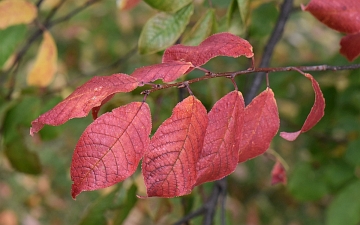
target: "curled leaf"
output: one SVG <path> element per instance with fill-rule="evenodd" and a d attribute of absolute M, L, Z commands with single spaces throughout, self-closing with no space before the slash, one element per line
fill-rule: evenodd
<path fill-rule="evenodd" d="M 149 150 L 145 153 L 142 164 L 142 169 L 148 196 L 170 197 L 174 197 L 189 194 L 192 190 L 195 184 L 197 176 L 197 170 L 196 165 L 198 161 L 203 144 L 206 129 L 208 121 L 207 113 L 205 107 L 194 96 L 190 96 L 175 106 L 172 114 L 158 129 L 151 140 Z"/>
<path fill-rule="evenodd" d="M 31 22 L 36 18 L 37 14 L 37 10 L 35 6 L 30 2 L 22 0 L 12 1 L 14 0 L 2 0 L 4 1 L 0 1 L 0 13 L 1 17 L 0 24 L 0 29 L 3 29 L 10 26 L 20 24 L 27 24 Z"/>
<path fill-rule="evenodd" d="M 115 93 L 122 92 L 129 92 L 133 90 L 137 87 L 138 83 L 137 79 L 124 74 L 115 74 L 110 76 L 103 76 L 95 77 L 76 89 L 73 93 L 49 111 L 39 116 L 36 120 L 32 121 L 32 126 L 30 130 L 31 135 L 41 130 L 45 124 L 55 126 L 60 125 L 73 118 L 85 117 L 89 112 L 93 108 L 101 105 L 104 100 L 109 96 Z"/>
<path fill-rule="evenodd" d="M 250 104 L 246 107 L 243 115 L 244 119 L 244 123 L 242 128 L 239 155 L 239 163 L 258 156 L 264 153 L 268 149 L 273 138 L 278 131 L 280 125 L 280 121 L 276 101 L 272 89 L 268 88 L 267 89 L 254 98 Z"/>
<path fill-rule="evenodd" d="M 220 179 L 228 175 L 234 171 L 238 163 L 239 150 L 241 138 L 241 129 L 243 125 L 244 116 L 243 114 L 245 106 L 243 97 L 241 93 L 237 91 L 233 91 L 228 94 L 215 103 L 208 115 L 209 121 L 206 131 L 203 148 L 197 166 L 197 179 L 196 186 L 202 183 Z"/>
<path fill-rule="evenodd" d="M 254 57 L 253 49 L 249 42 L 239 37 L 229 33 L 219 33 L 211 36 L 204 40 L 200 45 L 196 46 L 186 46 L 179 44 L 171 47 L 165 50 L 162 61 L 163 63 L 167 62 L 178 61 L 187 62 L 191 62 L 195 67 L 203 65 L 211 59 L 218 56 L 226 56 L 235 58 L 243 55 L 249 58 Z"/>
<path fill-rule="evenodd" d="M 175 80 L 186 73 L 187 70 L 191 67 L 192 67 L 192 64 L 188 62 L 171 62 L 167 63 L 163 63 L 149 66 L 142 67 L 135 70 L 131 75 L 131 76 L 135 77 L 139 81 L 139 85 L 143 85 L 146 83 L 152 82 L 156 80 L 161 79 L 166 82 L 170 82 Z"/>
<path fill-rule="evenodd" d="M 304 76 L 311 80 L 313 89 L 314 89 L 315 95 L 315 101 L 313 106 L 305 122 L 300 130 L 296 132 L 280 132 L 280 136 L 285 139 L 289 141 L 294 141 L 300 134 L 305 132 L 309 130 L 318 123 L 323 116 L 324 116 L 325 104 L 325 100 L 323 96 L 322 92 L 318 83 L 310 74 L 306 73 L 305 72 Z"/>
<path fill-rule="evenodd" d="M 44 31 L 43 36 L 43 41 L 42 41 L 33 67 L 29 73 L 27 77 L 27 81 L 28 85 L 31 85 L 41 87 L 45 87 L 49 85 L 53 79 L 56 71 L 57 65 L 57 48 L 54 40 L 51 35 L 48 31 Z"/>
<path fill-rule="evenodd" d="M 73 155 L 71 167 L 71 178 L 73 182 L 72 189 L 72 197 L 75 198 L 80 192 L 85 191 L 94 190 L 107 187 L 122 181 L 130 176 L 134 173 L 143 154 L 147 150 L 150 141 L 149 137 L 151 130 L 151 119 L 150 110 L 147 104 L 142 102 L 134 102 L 127 105 L 114 109 L 112 112 L 104 114 L 88 126 L 80 138 L 77 144 Z"/>

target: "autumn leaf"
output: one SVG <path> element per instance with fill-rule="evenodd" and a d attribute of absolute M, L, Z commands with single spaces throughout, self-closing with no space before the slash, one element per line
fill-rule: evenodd
<path fill-rule="evenodd" d="M 126 179 L 134 173 L 143 154 L 147 150 L 150 141 L 149 137 L 151 130 L 151 118 L 149 106 L 145 103 L 141 102 L 134 102 L 127 105 L 114 109 L 112 112 L 104 114 L 87 127 L 77 143 L 73 156 L 71 167 L 71 178 L 73 182 L 72 189 L 72 197 L 75 198 L 80 192 L 85 191 L 94 190 L 110 186 Z"/>
<path fill-rule="evenodd" d="M 192 190 L 197 178 L 197 170 L 196 165 L 199 159 L 200 153 L 202 149 L 206 129 L 208 121 L 207 113 L 205 107 L 194 96 L 190 96 L 175 106 L 172 114 L 158 129 L 151 140 L 149 150 L 145 153 L 142 164 L 142 169 L 148 196 L 168 197 L 169 198 L 189 194 Z"/>
<path fill-rule="evenodd" d="M 171 62 L 167 63 L 164 63 L 147 66 L 136 69 L 131 75 L 132 76 L 136 78 L 139 82 L 139 86 L 141 86 L 147 83 L 152 82 L 156 80 L 161 79 L 166 82 L 170 82 L 175 80 L 181 76 L 184 75 L 187 70 L 191 67 L 192 67 L 192 64 L 188 62 Z"/>
<path fill-rule="evenodd" d="M 22 0 L 16 0 L 18 1 L 10 0 L 2 0 L 4 1 L 0 1 L 0 13 L 1 17 L 0 24 L 0 29 L 3 29 L 13 25 L 22 24 L 26 24 L 30 23 L 36 18 L 37 14 L 37 8 L 30 2 Z"/>
<path fill-rule="evenodd" d="M 211 36 L 206 39 L 198 46 L 186 46 L 179 44 L 171 47 L 165 50 L 162 60 L 163 63 L 168 62 L 176 61 L 187 62 L 191 62 L 195 67 L 203 65 L 211 59 L 218 56 L 226 56 L 235 58 L 243 55 L 249 58 L 254 56 L 252 49 L 252 47 L 249 42 L 239 37 L 229 33 L 219 33 Z"/>
<path fill-rule="evenodd" d="M 31 135 L 41 130 L 45 124 L 55 126 L 61 125 L 70 119 L 75 118 L 85 117 L 93 107 L 100 106 L 107 97 L 115 93 L 122 92 L 129 92 L 135 89 L 139 83 L 135 78 L 122 73 L 118 74 L 114 74 L 110 76 L 101 76 L 95 77 L 76 89 L 73 93 L 49 111 L 39 116 L 36 120 L 32 121 L 32 126 L 30 130 Z"/>
<path fill-rule="evenodd" d="M 276 101 L 274 97 L 274 94 L 271 88 L 267 88 L 267 89 L 254 98 L 250 104 L 246 107 L 243 115 L 244 119 L 244 123 L 242 128 L 239 155 L 239 163 L 258 156 L 264 153 L 268 149 L 273 138 L 279 130 L 280 123 Z"/>
<path fill-rule="evenodd" d="M 314 89 L 315 95 L 315 101 L 313 106 L 305 122 L 300 130 L 296 132 L 280 132 L 280 136 L 285 139 L 289 141 L 294 141 L 300 134 L 305 132 L 309 130 L 318 123 L 323 116 L 324 116 L 325 104 L 325 100 L 319 85 L 315 79 L 309 74 L 305 72 L 304 76 L 311 80 L 313 89 Z"/>
<path fill-rule="evenodd" d="M 302 6 L 302 9 L 309 12 L 320 21 L 325 24 L 329 27 L 335 30 L 346 33 L 354 33 L 360 31 L 360 19 L 359 15 L 360 9 L 360 2 L 356 0 L 326 0 L 328 1 L 320 0 L 311 0 L 307 6 Z"/>
<path fill-rule="evenodd" d="M 282 183 L 286 185 L 287 184 L 287 180 L 286 171 L 284 167 L 281 163 L 280 161 L 276 161 L 276 162 L 271 172 L 272 179 L 271 180 L 271 184 L 274 185 L 278 183 Z"/>
<path fill-rule="evenodd" d="M 42 41 L 33 67 L 29 73 L 27 77 L 27 81 L 28 85 L 31 85 L 41 87 L 45 87 L 49 85 L 53 79 L 56 71 L 57 65 L 57 48 L 55 43 L 51 35 L 48 31 L 44 31 L 43 36 L 43 41 Z"/>
<path fill-rule="evenodd" d="M 202 183 L 220 179 L 228 175 L 234 171 L 238 163 L 238 159 L 241 137 L 241 129 L 243 125 L 244 117 L 243 113 L 245 106 L 243 97 L 241 93 L 237 91 L 233 91 L 217 101 L 208 115 L 209 121 L 206 131 L 204 142 L 204 144 L 197 167 L 197 179 L 196 186 Z"/>
<path fill-rule="evenodd" d="M 141 0 L 117 0 L 117 5 L 120 10 L 129 10 L 135 7 L 139 4 Z"/>
<path fill-rule="evenodd" d="M 350 61 L 352 61 L 357 58 L 360 54 L 360 31 L 359 33 L 351 34 L 348 35 L 342 38 L 340 42 L 341 50 L 340 48 L 340 53 L 344 55 Z"/>
<path fill-rule="evenodd" d="M 320 21 L 329 27 L 335 30 L 349 34 L 343 38 L 340 43 L 341 47 L 340 53 L 344 55 L 350 61 L 352 61 L 360 55 L 359 41 L 360 31 L 360 19 L 359 15 L 360 11 L 360 1 L 350 0 L 344 0 L 340 1 L 336 0 L 330 0 L 326 1 L 318 0 L 313 0 L 306 6 L 302 6 L 302 9 L 309 12 Z"/>

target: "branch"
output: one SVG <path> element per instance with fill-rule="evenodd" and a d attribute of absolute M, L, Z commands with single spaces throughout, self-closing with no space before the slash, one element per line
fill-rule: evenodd
<path fill-rule="evenodd" d="M 273 30 L 270 38 L 265 48 L 259 67 L 268 67 L 270 63 L 270 60 L 276 45 L 281 38 L 287 20 L 292 10 L 293 2 L 293 0 L 284 0 L 284 2 L 281 7 L 279 17 Z M 245 96 L 245 104 L 247 105 L 255 96 L 257 92 L 260 87 L 261 83 L 264 78 L 264 73 L 257 73 L 254 79 L 249 91 L 248 92 Z"/>
<path fill-rule="evenodd" d="M 328 71 L 349 70 L 360 69 L 360 64 L 353 64 L 351 65 L 338 66 L 322 65 L 311 66 L 287 67 L 283 67 L 263 68 L 259 68 L 244 70 L 233 72 L 227 72 L 217 73 L 207 72 L 205 76 L 181 82 L 174 83 L 170 84 L 163 84 L 165 85 L 158 84 L 151 89 L 143 91 L 149 94 L 156 91 L 168 88 L 175 87 L 183 87 L 185 82 L 189 84 L 209 79 L 220 77 L 225 77 L 230 79 L 236 76 L 253 73 L 257 73 L 262 72 L 267 73 L 276 72 L 295 71 L 299 72 L 300 71 L 304 72 L 323 71 Z"/>
<path fill-rule="evenodd" d="M 186 223 L 192 219 L 204 214 L 204 216 L 203 225 L 209 225 L 213 224 L 213 218 L 215 213 L 215 209 L 217 205 L 217 202 L 219 198 L 224 199 L 226 194 L 226 178 L 222 179 L 214 182 L 214 186 L 209 198 L 201 207 L 189 214 L 185 216 L 175 223 L 172 225 L 180 225 Z M 224 220 L 222 217 L 222 224 L 224 224 Z"/>

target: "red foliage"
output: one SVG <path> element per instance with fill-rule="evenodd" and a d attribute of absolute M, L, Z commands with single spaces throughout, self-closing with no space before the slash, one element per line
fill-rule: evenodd
<path fill-rule="evenodd" d="M 244 117 L 244 124 L 242 128 L 241 137 L 242 140 L 240 146 L 238 163 L 243 162 L 247 160 L 255 157 L 262 154 L 269 148 L 271 141 L 278 131 L 280 123 L 276 101 L 275 100 L 273 91 L 269 88 L 261 93 L 255 98 L 252 101 L 245 109 L 243 117 Z"/>
<path fill-rule="evenodd" d="M 272 177 L 271 184 L 274 185 L 278 183 L 280 183 L 287 184 L 287 180 L 286 171 L 283 165 L 278 161 L 277 160 L 273 168 L 271 173 Z"/>
<path fill-rule="evenodd" d="M 236 58 L 243 55 L 249 58 L 254 57 L 253 49 L 249 42 L 234 35 L 229 33 L 219 33 L 211 36 L 206 39 L 198 46 L 186 46 L 179 44 L 171 47 L 165 50 L 162 61 L 163 63 L 175 61 L 190 62 L 196 67 L 203 65 L 211 59 L 218 56 L 227 56 Z"/>
<path fill-rule="evenodd" d="M 149 137 L 151 130 L 151 120 L 150 109 L 146 103 L 138 102 L 134 102 L 129 104 L 115 109 L 109 113 L 105 113 L 88 126 L 80 138 L 76 146 L 71 165 L 71 178 L 73 182 L 72 189 L 72 197 L 74 198 L 82 191 L 94 190 L 110 186 L 124 180 L 134 173 L 144 153 L 147 149 L 150 141 Z"/>
<path fill-rule="evenodd" d="M 199 159 L 200 153 L 203 146 L 204 138 L 208 122 L 208 118 L 206 110 L 200 101 L 193 96 L 190 96 L 175 106 L 172 114 L 158 129 L 151 140 L 149 149 L 144 156 L 142 165 L 142 169 L 148 196 L 174 197 L 189 194 L 192 190 L 196 182 L 197 174 L 197 170 L 196 166 Z"/>
<path fill-rule="evenodd" d="M 310 74 L 306 73 L 304 75 L 309 79 L 311 80 L 313 89 L 314 89 L 315 95 L 315 99 L 314 104 L 305 122 L 302 127 L 299 131 L 290 133 L 288 132 L 280 132 L 280 136 L 289 141 L 294 141 L 300 134 L 309 130 L 319 122 L 320 120 L 324 115 L 325 104 L 325 100 L 322 93 L 319 85 L 315 79 L 310 75 Z"/>
<path fill-rule="evenodd" d="M 105 99 L 109 96 L 119 92 L 129 92 L 133 90 L 138 86 L 138 82 L 136 79 L 125 74 L 113 74 L 115 75 L 100 77 L 94 77 L 86 83 L 78 88 L 64 100 L 58 104 L 53 108 L 40 116 L 32 122 L 32 126 L 30 130 L 31 135 L 41 130 L 45 124 L 56 126 L 60 125 L 73 118 L 78 118 L 87 116 L 90 110 L 101 105 Z"/>
<path fill-rule="evenodd" d="M 189 62 L 179 62 L 176 61 L 172 62 L 164 63 L 148 66 L 142 67 L 135 70 L 131 75 L 132 76 L 138 79 L 139 83 L 139 85 L 143 85 L 147 83 L 152 82 L 158 79 L 162 79 L 165 82 L 170 82 L 175 80 L 186 73 L 190 67 L 193 67 L 191 63 Z"/>
<path fill-rule="evenodd" d="M 95 121 L 87 127 L 77 143 L 71 165 L 72 193 L 73 199 L 81 192 L 107 187 L 124 180 L 133 174 L 142 158 L 142 170 L 148 196 L 171 197 L 189 194 L 195 186 L 222 178 L 233 172 L 237 164 L 262 154 L 266 151 L 279 128 L 279 116 L 273 91 L 269 88 L 262 92 L 245 108 L 242 94 L 236 90 L 228 94 L 216 102 L 208 114 L 201 102 L 192 95 L 176 105 L 170 118 L 164 121 L 150 140 L 151 124 L 150 110 L 146 102 L 134 102 L 118 108 L 97 118 L 98 109 L 116 93 L 132 91 L 137 87 L 161 78 L 164 82 L 173 81 L 195 67 L 202 65 L 212 58 L 221 55 L 236 57 L 243 55 L 253 57 L 252 47 L 247 41 L 228 33 L 219 33 L 208 38 L 196 47 L 177 45 L 166 50 L 161 64 L 143 67 L 135 70 L 131 76 L 124 74 L 117 74 L 105 77 L 95 77 L 75 90 L 70 96 L 32 122 L 31 134 L 38 132 L 45 125 L 59 125 L 72 118 L 85 116 L 92 110 Z M 324 114 L 325 103 L 319 85 L 309 73 L 304 75 L 311 80 L 315 93 L 315 103 L 301 130 L 294 133 L 281 132 L 282 137 L 293 141 L 300 133 L 308 130 L 316 124 Z M 273 177 L 279 178 L 282 173 L 280 167 L 273 170 Z"/>
<path fill-rule="evenodd" d="M 196 186 L 202 183 L 220 179 L 228 175 L 234 171 L 238 163 L 238 157 L 241 138 L 241 134 L 244 118 L 244 102 L 242 94 L 236 90 L 228 94 L 218 101 L 217 101 L 208 115 L 209 119 L 209 123 L 206 131 L 203 150 L 202 148 L 200 159 L 197 164 L 197 179 Z"/>
<path fill-rule="evenodd" d="M 328 1 L 320 0 L 312 0 L 306 7 L 302 6 L 302 9 L 308 11 L 320 21 L 328 26 L 333 29 L 342 32 L 349 34 L 343 38 L 340 43 L 342 48 L 341 47 L 340 53 L 346 56 L 349 61 L 352 61 L 360 55 L 359 39 L 360 33 L 360 1 L 356 0 L 326 0 Z"/>

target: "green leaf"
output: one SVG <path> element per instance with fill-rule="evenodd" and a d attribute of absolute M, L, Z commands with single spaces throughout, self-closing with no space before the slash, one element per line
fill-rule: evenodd
<path fill-rule="evenodd" d="M 241 36 L 245 33 L 246 29 L 242 20 L 241 15 L 239 11 L 239 7 L 237 1 L 238 0 L 232 0 L 231 4 L 229 6 L 226 16 L 227 20 L 228 32 Z"/>
<path fill-rule="evenodd" d="M 138 199 L 136 196 L 137 189 L 136 185 L 133 184 L 130 188 L 127 193 L 127 197 L 126 199 L 119 209 L 116 214 L 117 215 L 114 220 L 114 224 L 123 224 L 123 223 L 129 214 L 132 209 L 135 205 Z"/>
<path fill-rule="evenodd" d="M 41 173 L 41 166 L 40 161 L 38 155 L 34 152 L 29 151 L 24 144 L 21 136 L 18 136 L 18 138 L 10 143 L 6 143 L 5 146 L 5 154 L 9 161 L 12 167 L 16 170 L 24 173 L 36 175 Z"/>
<path fill-rule="evenodd" d="M 11 26 L 4 30 L 0 30 L 0 68 L 2 68 L 4 64 L 7 60 L 14 52 L 16 48 L 19 44 L 25 37 L 25 36 L 27 29 L 26 25 L 18 25 L 16 26 Z"/>
<path fill-rule="evenodd" d="M 197 22 L 194 26 L 189 33 L 185 34 L 182 40 L 182 44 L 187 45 L 191 45 L 195 46 L 198 45 L 206 38 L 212 33 L 213 27 L 215 23 L 215 13 L 214 9 L 209 9 Z"/>
<path fill-rule="evenodd" d="M 159 51 L 163 50 L 172 45 L 173 45 L 180 36 L 184 30 L 189 21 L 194 9 L 193 5 L 190 4 L 173 14 L 161 12 L 156 15 L 147 21 L 141 33 L 139 40 L 139 52 L 142 54 L 148 54 L 155 53 Z"/>
<path fill-rule="evenodd" d="M 237 4 L 240 14 L 243 25 L 244 23 L 245 25 L 249 17 L 250 3 L 250 1 L 248 0 L 237 0 Z"/>
<path fill-rule="evenodd" d="M 193 0 L 179 0 L 175 1 L 171 0 L 144 0 L 145 2 L 153 8 L 163 11 L 168 12 L 175 12 L 182 8 L 191 2 Z"/>
<path fill-rule="evenodd" d="M 359 193 L 360 187 L 360 180 L 358 180 L 344 188 L 335 198 L 330 205 L 327 210 L 326 215 L 326 225 L 356 225 L 360 223 L 360 197 Z"/>
<path fill-rule="evenodd" d="M 289 179 L 288 187 L 291 194 L 297 199 L 301 201 L 315 200 L 319 199 L 328 193 L 328 188 L 325 181 L 322 178 L 322 174 L 318 171 L 314 170 L 310 164 L 306 163 L 302 163 L 295 167 L 295 168 Z"/>

